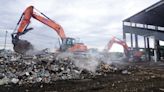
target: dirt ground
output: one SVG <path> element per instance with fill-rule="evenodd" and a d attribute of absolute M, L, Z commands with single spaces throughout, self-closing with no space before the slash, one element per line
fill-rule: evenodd
<path fill-rule="evenodd" d="M 132 62 L 124 64 L 124 69 L 128 69 L 126 70 L 130 73 L 125 74 L 120 70 L 121 71 L 111 72 L 105 73 L 101 75 L 96 75 L 96 76 L 92 78 L 88 78 L 81 80 L 61 80 L 53 82 L 48 84 L 44 83 L 27 84 L 21 85 L 16 84 L 4 85 L 0 86 L 0 92 L 164 92 L 164 63 L 161 62 L 157 63 L 143 62 L 133 63 Z"/>

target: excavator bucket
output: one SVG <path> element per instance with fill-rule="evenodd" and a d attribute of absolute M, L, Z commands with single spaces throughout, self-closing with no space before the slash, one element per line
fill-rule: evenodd
<path fill-rule="evenodd" d="M 33 45 L 29 42 L 26 40 L 22 40 L 12 36 L 12 42 L 14 46 L 13 49 L 14 51 L 20 54 L 26 54 L 26 52 L 30 51 L 28 50 L 33 50 Z"/>
<path fill-rule="evenodd" d="M 26 54 L 26 52 L 30 51 L 28 50 L 33 50 L 33 47 L 31 43 L 26 40 L 18 40 L 17 43 L 15 43 L 13 48 L 15 52 L 19 53 L 20 54 Z"/>

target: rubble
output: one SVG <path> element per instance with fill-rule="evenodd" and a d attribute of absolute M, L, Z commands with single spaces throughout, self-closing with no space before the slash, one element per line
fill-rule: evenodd
<path fill-rule="evenodd" d="M 101 68 L 98 70 L 102 70 L 101 71 L 106 73 L 109 72 L 114 72 L 118 70 L 118 68 L 114 67 L 110 64 L 105 64 L 103 62 L 99 68 Z"/>
<path fill-rule="evenodd" d="M 84 56 L 80 58 L 75 56 L 71 53 L 46 53 L 41 53 L 34 55 L 22 55 L 15 53 L 10 53 L 10 57 L 7 58 L 0 61 L 0 85 L 11 83 L 17 84 L 34 83 L 38 82 L 49 83 L 53 81 L 59 80 L 78 79 L 91 78 L 95 76 L 101 74 L 96 72 L 98 71 L 103 72 L 108 72 L 115 71 L 118 69 L 108 64 L 103 63 L 103 66 L 100 61 L 98 61 L 97 57 L 89 56 L 84 57 Z"/>
<path fill-rule="evenodd" d="M 15 84 L 19 82 L 19 79 L 15 78 L 13 78 L 12 77 L 11 82 Z"/>
<path fill-rule="evenodd" d="M 9 82 L 9 78 L 5 77 L 2 79 L 0 79 L 0 85 L 8 84 Z"/>
<path fill-rule="evenodd" d="M 15 84 L 17 83 L 21 84 L 24 83 L 28 83 L 43 82 L 48 83 L 51 81 L 59 80 L 74 79 L 79 78 L 80 74 L 80 70 L 71 62 L 73 61 L 55 60 L 54 57 L 56 57 L 51 54 L 45 55 L 47 54 L 35 56 L 22 56 L 15 54 L 13 54 L 11 58 L 7 60 L 4 59 L 0 61 L 0 68 L 1 72 L 0 76 L 1 80 L 0 81 L 0 85 L 7 84 L 10 82 Z"/>
<path fill-rule="evenodd" d="M 130 74 L 132 73 L 127 70 L 123 70 L 122 73 L 123 74 Z"/>
<path fill-rule="evenodd" d="M 33 92 L 33 90 L 38 91 L 36 90 L 42 89 L 42 91 L 48 87 L 47 91 L 51 91 L 49 89 L 59 90 L 63 92 L 67 92 L 69 88 L 73 90 L 70 91 L 72 91 L 77 88 L 78 91 L 82 91 L 78 89 L 99 89 L 104 88 L 102 89 L 110 88 L 115 91 L 115 88 L 122 88 L 126 90 L 132 90 L 130 89 L 126 89 L 130 86 L 129 88 L 135 83 L 134 88 L 140 86 L 135 86 L 139 84 L 137 83 L 143 84 L 143 82 L 148 83 L 149 86 L 152 87 L 152 83 L 148 81 L 155 81 L 154 83 L 158 83 L 156 81 L 160 81 L 159 82 L 158 84 L 162 85 L 160 80 L 163 80 L 163 76 L 161 75 L 163 71 L 159 69 L 153 70 L 155 67 L 151 68 L 151 71 L 147 68 L 158 63 L 153 63 L 151 66 L 145 62 L 144 66 L 143 63 L 144 62 L 138 63 L 127 62 L 112 61 L 109 59 L 101 59 L 97 58 L 97 55 L 89 55 L 85 57 L 83 54 L 82 57 L 75 55 L 75 56 L 71 53 L 40 53 L 36 55 L 21 55 L 12 52 L 7 58 L 1 60 L 0 63 L 0 83 L 1 89 L 4 89 L 4 91 L 9 88 L 13 89 L 14 86 L 15 90 L 22 89 L 22 87 L 27 90 Z M 76 87 L 72 86 L 75 82 L 78 86 Z M 59 88 L 63 87 L 64 85 L 64 91 Z M 163 90 L 161 85 L 159 91 Z M 159 66 L 163 69 L 163 68 L 160 64 Z M 106 60 L 106 62 L 105 62 L 101 60 Z M 2 56 L 3 58 L 3 53 Z M 62 81 L 65 80 L 67 81 Z M 116 92 L 118 91 L 117 89 Z"/>

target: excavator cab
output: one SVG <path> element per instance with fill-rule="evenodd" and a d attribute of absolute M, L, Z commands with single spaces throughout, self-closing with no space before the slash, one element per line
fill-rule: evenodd
<path fill-rule="evenodd" d="M 60 47 L 60 51 L 67 51 L 68 49 L 68 48 L 72 47 L 75 43 L 75 39 L 73 38 L 66 38 L 62 40 L 62 43 Z"/>
<path fill-rule="evenodd" d="M 77 52 L 83 52 L 87 50 L 87 45 L 86 47 L 83 43 L 77 42 L 75 38 L 71 38 L 69 37 L 64 39 L 63 40 L 63 41 L 60 47 L 60 51 L 64 51 Z"/>
<path fill-rule="evenodd" d="M 73 38 L 66 38 L 64 42 L 62 43 L 68 46 L 73 46 L 76 42 L 77 41 Z"/>

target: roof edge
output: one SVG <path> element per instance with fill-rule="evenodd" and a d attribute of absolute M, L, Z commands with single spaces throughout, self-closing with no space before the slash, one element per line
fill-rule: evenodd
<path fill-rule="evenodd" d="M 123 22 L 125 22 L 129 19 L 143 12 L 147 12 L 163 4 L 164 4 L 164 0 L 160 0 L 162 1 L 159 1 L 156 3 L 150 6 L 143 10 L 142 10 L 139 12 L 123 20 Z"/>

